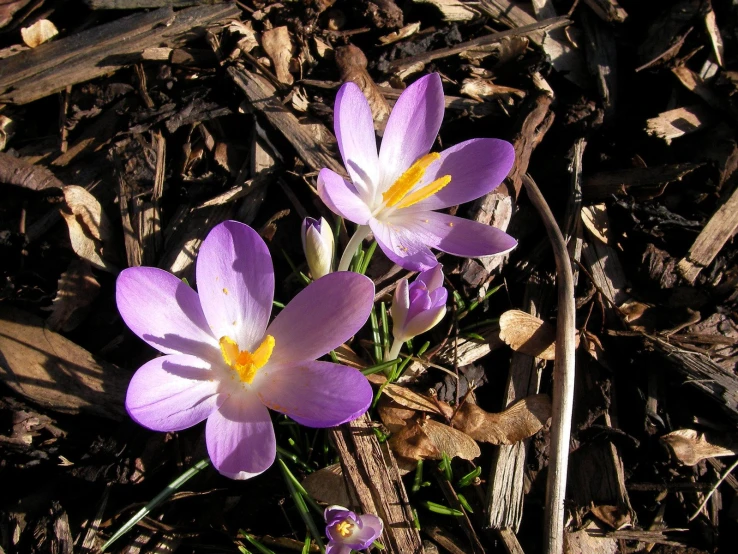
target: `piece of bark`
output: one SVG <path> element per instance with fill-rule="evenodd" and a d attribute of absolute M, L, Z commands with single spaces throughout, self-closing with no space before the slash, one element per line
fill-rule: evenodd
<path fill-rule="evenodd" d="M 691 106 L 687 107 L 682 107 L 660 113 L 657 117 L 651 118 L 646 121 L 646 132 L 650 135 L 654 135 L 665 140 L 668 145 L 674 139 L 697 131 L 704 128 L 710 124 L 714 118 L 708 109 L 701 106 Z"/>
<path fill-rule="evenodd" d="M 489 44 L 493 44 L 507 37 L 530 36 L 533 41 L 533 36 L 539 36 L 542 43 L 545 30 L 551 30 L 569 25 L 572 22 L 565 17 L 559 17 L 539 22 L 534 20 L 529 24 L 506 31 L 494 33 L 451 46 L 404 58 L 391 62 L 388 66 L 388 71 L 397 72 L 410 67 L 419 63 L 428 63 L 434 60 L 456 55 L 470 49 Z"/>
<path fill-rule="evenodd" d="M 584 199 L 591 202 L 596 201 L 602 201 L 610 198 L 614 195 L 621 195 L 629 193 L 631 187 L 640 189 L 643 187 L 661 189 L 664 185 L 679 180 L 701 166 L 700 164 L 686 163 L 650 167 L 638 167 L 597 173 L 589 176 L 585 179 L 583 189 Z"/>
<path fill-rule="evenodd" d="M 171 8 L 163 8 L 150 12 L 136 14 L 104 24 L 18 54 L 0 62 L 0 103 L 24 104 L 63 90 L 68 86 L 96 78 L 138 61 L 145 48 L 167 46 L 172 47 L 179 46 L 197 36 L 201 36 L 207 26 L 237 17 L 240 12 L 233 3 L 189 8 L 174 13 Z"/>
<path fill-rule="evenodd" d="M 127 415 L 123 403 L 129 378 L 127 372 L 94 356 L 84 349 L 58 334 L 46 328 L 43 320 L 19 309 L 3 306 L 0 309 L 0 380 L 17 393 L 44 407 L 61 412 L 73 414 L 83 413 L 115 420 L 121 420 Z"/>
<path fill-rule="evenodd" d="M 704 21 L 706 29 L 708 33 L 717 65 L 723 66 L 724 50 L 723 40 L 718 26 L 717 26 L 715 13 L 712 7 L 712 3 L 708 0 L 707 5 L 708 9 L 704 15 Z"/>
<path fill-rule="evenodd" d="M 369 103 L 372 113 L 375 130 L 381 134 L 384 129 L 390 110 L 389 104 L 367 71 L 368 61 L 363 52 L 353 44 L 335 49 L 335 62 L 339 69 L 342 82 L 353 82 L 359 87 Z"/>
<path fill-rule="evenodd" d="M 694 93 L 707 103 L 710 107 L 729 114 L 735 118 L 737 113 L 731 108 L 730 104 L 717 94 L 713 90 L 710 86 L 708 86 L 700 76 L 684 65 L 678 65 L 671 70 L 680 82 L 689 90 Z"/>
<path fill-rule="evenodd" d="M 53 173 L 44 167 L 30 164 L 9 154 L 0 152 L 0 183 L 10 184 L 37 191 L 52 187 L 63 188 L 64 184 L 53 175 Z"/>
<path fill-rule="evenodd" d="M 494 447 L 488 480 L 486 522 L 489 527 L 500 530 L 509 529 L 517 533 L 522 521 L 524 493 L 525 460 L 529 442 L 528 440 L 509 445 Z M 544 362 L 526 354 L 516 352 L 512 355 L 502 408 L 508 407 L 521 399 L 538 393 L 540 385 L 541 371 L 546 366 Z M 552 296 L 551 285 L 534 275 L 526 286 L 523 305 L 528 313 L 537 317 L 543 316 L 547 310 Z"/>
<path fill-rule="evenodd" d="M 225 0 L 85 0 L 85 2 L 92 10 L 130 10 L 160 8 L 165 7 L 179 8 L 202 5 L 210 5 L 224 3 Z"/>
<path fill-rule="evenodd" d="M 425 4 L 429 4 L 435 6 L 441 13 L 444 21 L 453 22 L 458 22 L 469 21 L 479 16 L 479 12 L 473 9 L 459 0 L 413 0 L 414 3 Z"/>
<path fill-rule="evenodd" d="M 527 172 L 532 152 L 540 143 L 553 122 L 554 116 L 550 109 L 553 98 L 546 92 L 540 91 L 528 99 L 521 109 L 517 122 L 517 129 L 511 140 L 515 151 L 515 159 L 512 169 L 503 183 L 493 191 L 475 201 L 470 209 L 469 218 L 480 223 L 494 226 L 502 230 L 506 230 L 515 211 L 514 205 L 522 185 L 521 177 Z M 502 264 L 506 257 L 500 256 L 480 257 L 478 262 L 472 259 L 465 260 L 461 267 L 462 278 L 470 285 L 477 286 L 487 278 L 489 274 Z"/>
<path fill-rule="evenodd" d="M 738 218 L 736 214 L 738 210 L 738 189 L 736 189 L 728 199 L 713 215 L 700 233 L 687 254 L 678 264 L 677 269 L 684 279 L 693 284 L 701 270 L 709 265 L 718 254 L 725 244 L 735 233 L 738 228 Z"/>
<path fill-rule="evenodd" d="M 622 8 L 616 0 L 584 0 L 585 4 L 587 4 L 598 17 L 607 22 L 623 23 L 627 19 L 628 15 L 626 11 Z"/>
<path fill-rule="evenodd" d="M 637 541 L 675 546 L 685 548 L 689 545 L 689 541 L 686 535 L 686 530 L 680 529 L 647 530 L 629 529 L 609 531 L 598 529 L 588 529 L 587 532 L 590 536 L 597 537 L 604 537 L 630 541 Z M 683 541 L 677 540 L 680 534 L 685 536 Z M 675 533 L 671 536 L 667 533 Z"/>
<path fill-rule="evenodd" d="M 648 68 L 658 63 L 666 63 L 677 55 L 687 35 L 691 30 L 690 25 L 695 23 L 702 3 L 701 0 L 682 0 L 675 2 L 669 3 L 667 10 L 657 16 L 645 34 L 645 39 L 638 49 L 638 53 L 642 64 L 636 71 Z"/>
<path fill-rule="evenodd" d="M 352 503 L 351 507 L 362 513 L 372 513 L 380 517 L 384 523 L 383 543 L 388 554 L 422 554 L 423 550 L 419 534 L 413 524 L 412 510 L 394 458 L 388 448 L 382 448 L 372 429 L 372 422 L 366 414 L 353 421 L 331 430 L 331 435 L 338 451 L 344 476 Z"/>
<path fill-rule="evenodd" d="M 264 114 L 269 122 L 277 129 L 284 134 L 285 138 L 291 143 L 302 160 L 314 171 L 319 171 L 324 168 L 328 168 L 344 176 L 346 171 L 326 145 L 335 143 L 335 138 L 329 130 L 321 123 L 303 123 L 290 111 L 283 106 L 276 95 L 276 89 L 266 78 L 246 70 L 230 67 L 227 71 L 238 87 L 242 90 L 253 107 Z"/>
<path fill-rule="evenodd" d="M 594 78 L 601 99 L 606 121 L 612 118 L 615 114 L 617 102 L 617 55 L 615 38 L 612 30 L 588 12 L 584 10 L 581 14 L 585 34 L 585 46 L 587 66 L 590 73 Z"/>
<path fill-rule="evenodd" d="M 542 49 L 551 58 L 551 63 L 556 70 L 564 73 L 567 79 L 582 87 L 586 87 L 588 83 L 585 72 L 583 60 L 579 51 L 571 46 L 564 33 L 555 31 L 555 28 L 551 27 L 544 30 L 540 30 L 527 34 L 531 41 Z M 482 0 L 479 8 L 495 20 L 514 29 L 522 29 L 535 23 L 536 19 L 516 3 L 509 0 Z M 540 22 L 541 17 L 550 17 L 551 12 L 544 12 L 537 16 Z"/>

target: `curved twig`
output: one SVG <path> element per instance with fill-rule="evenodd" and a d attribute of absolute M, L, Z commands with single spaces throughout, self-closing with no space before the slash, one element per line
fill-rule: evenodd
<path fill-rule="evenodd" d="M 552 246 L 557 270 L 558 290 L 558 312 L 555 350 L 553 399 L 549 470 L 546 491 L 544 539 L 544 554 L 561 554 L 563 550 L 564 518 L 564 508 L 574 389 L 575 365 L 575 317 L 574 284 L 571 264 L 564 239 L 551 211 L 536 184 L 529 176 L 525 175 L 522 180 L 528 196 L 542 219 Z"/>

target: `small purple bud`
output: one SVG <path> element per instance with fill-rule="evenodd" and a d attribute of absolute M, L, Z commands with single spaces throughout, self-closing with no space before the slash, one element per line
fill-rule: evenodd
<path fill-rule="evenodd" d="M 446 311 L 447 291 L 443 286 L 442 264 L 438 264 L 433 268 L 420 273 L 412 284 L 406 279 L 401 280 L 395 291 L 391 312 L 393 323 L 393 334 L 396 340 L 404 342 L 433 328 L 445 315 Z"/>
<path fill-rule="evenodd" d="M 316 280 L 325 275 L 332 272 L 332 264 L 334 252 L 334 239 L 332 231 L 327 221 L 323 217 L 319 220 L 308 217 L 302 223 L 301 235 L 303 247 L 306 258 L 312 277 Z"/>

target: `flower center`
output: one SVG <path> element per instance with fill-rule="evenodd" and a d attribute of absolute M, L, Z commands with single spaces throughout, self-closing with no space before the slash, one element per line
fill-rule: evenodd
<path fill-rule="evenodd" d="M 354 526 L 355 525 L 346 519 L 335 525 L 335 529 L 343 538 L 347 537 L 351 535 Z"/>
<path fill-rule="evenodd" d="M 259 369 L 263 367 L 268 361 L 271 355 L 275 345 L 275 338 L 268 334 L 253 353 L 246 350 L 240 350 L 237 343 L 228 336 L 223 336 L 219 341 L 222 355 L 225 362 L 231 369 L 235 371 L 241 381 L 248 384 L 252 383 Z"/>
<path fill-rule="evenodd" d="M 407 208 L 435 194 L 445 187 L 452 180 L 450 175 L 443 176 L 417 190 L 413 190 L 422 179 L 428 167 L 441 157 L 439 153 L 429 153 L 419 159 L 397 179 L 383 195 L 383 207 Z"/>

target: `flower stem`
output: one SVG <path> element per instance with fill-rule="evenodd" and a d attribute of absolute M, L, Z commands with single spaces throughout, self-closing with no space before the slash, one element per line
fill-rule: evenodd
<path fill-rule="evenodd" d="M 368 225 L 359 225 L 354 234 L 349 241 L 340 261 L 337 271 L 347 271 L 354 256 L 354 255 L 363 241 L 369 234 L 371 230 Z"/>
<path fill-rule="evenodd" d="M 397 359 L 401 350 L 404 341 L 399 340 L 396 338 L 394 338 L 390 349 L 386 357 L 385 356 L 385 361 L 388 361 Z"/>

